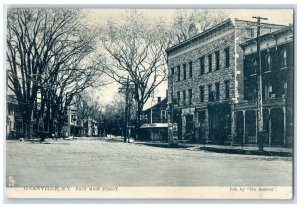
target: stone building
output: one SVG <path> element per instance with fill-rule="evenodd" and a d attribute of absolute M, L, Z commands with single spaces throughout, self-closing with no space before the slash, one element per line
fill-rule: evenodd
<path fill-rule="evenodd" d="M 293 104 L 294 98 L 294 50 L 293 31 L 291 27 L 287 27 L 277 31 L 263 35 L 260 39 L 262 78 L 263 115 L 263 128 L 266 133 L 265 144 L 275 146 L 289 146 L 293 143 L 294 120 L 294 108 Z M 257 104 L 256 100 L 257 96 L 257 53 L 256 42 L 252 39 L 241 44 L 245 52 L 244 61 L 244 102 L 235 104 L 234 110 L 236 121 L 236 133 L 239 140 L 236 142 L 249 144 L 257 142 L 257 122 L 256 118 L 257 114 Z"/>
<path fill-rule="evenodd" d="M 169 77 L 168 81 L 169 95 L 168 103 L 173 103 L 174 108 L 173 119 L 178 125 L 178 133 L 179 139 L 189 140 L 197 142 L 204 141 L 210 143 L 225 144 L 233 140 L 232 136 L 235 130 L 234 108 L 237 103 L 243 102 L 244 98 L 244 71 L 243 67 L 244 63 L 244 52 L 240 44 L 247 40 L 256 37 L 256 23 L 248 21 L 227 19 L 219 24 L 203 32 L 198 34 L 179 44 L 167 49 Z M 262 24 L 261 34 L 266 34 L 283 28 L 287 26 L 271 24 Z"/>

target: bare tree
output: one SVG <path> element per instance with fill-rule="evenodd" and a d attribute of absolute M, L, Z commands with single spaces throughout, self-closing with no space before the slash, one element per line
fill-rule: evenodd
<path fill-rule="evenodd" d="M 88 58 L 94 50 L 93 45 L 94 34 L 89 32 L 87 28 L 82 25 L 80 21 L 82 17 L 79 10 L 57 9 L 12 9 L 8 11 L 7 38 L 7 48 L 8 88 L 16 95 L 25 128 L 25 136 L 31 136 L 31 131 L 33 111 L 43 118 L 45 113 L 46 122 L 51 123 L 59 111 L 71 102 L 74 94 L 79 93 L 92 84 L 94 79 L 90 79 L 95 75 L 95 69 L 98 67 Z M 36 104 L 38 95 L 41 95 L 41 102 L 38 114 Z"/>
<path fill-rule="evenodd" d="M 124 98 L 119 95 L 115 95 L 114 98 L 113 102 L 109 104 L 106 104 L 103 109 L 103 117 L 102 119 L 103 127 L 107 133 L 124 136 L 125 132 L 125 103 Z"/>
<path fill-rule="evenodd" d="M 171 27 L 171 35 L 172 35 L 171 39 L 172 45 L 174 45 L 182 42 L 186 40 L 190 37 L 196 34 L 204 31 L 221 22 L 228 18 L 228 15 L 224 11 L 216 9 L 192 9 L 194 10 L 180 9 L 182 10 L 177 10 L 174 14 L 174 20 Z"/>
<path fill-rule="evenodd" d="M 104 73 L 111 78 L 120 84 L 126 86 L 128 76 L 129 76 L 130 84 L 133 85 L 134 91 L 134 99 L 137 105 L 136 122 L 136 128 L 139 128 L 140 124 L 140 116 L 144 105 L 151 94 L 159 84 L 166 80 L 166 57 L 165 50 L 167 37 L 164 23 L 160 22 L 156 24 L 149 24 L 140 13 L 135 10 L 132 10 L 124 15 L 124 22 L 118 25 L 112 21 L 108 23 L 106 28 L 102 32 L 101 41 L 107 55 L 106 62 L 104 68 Z"/>
<path fill-rule="evenodd" d="M 78 116 L 78 119 L 83 122 L 85 128 L 88 129 L 92 123 L 96 123 L 98 130 L 103 119 L 103 117 L 102 112 L 103 108 L 99 103 L 100 98 L 91 94 L 90 95 L 88 91 L 85 91 L 80 94 L 75 97 L 77 97 L 77 101 L 75 104 Z"/>

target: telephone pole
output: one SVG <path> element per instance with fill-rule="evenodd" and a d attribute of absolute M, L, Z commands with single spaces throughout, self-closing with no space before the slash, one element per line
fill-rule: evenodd
<path fill-rule="evenodd" d="M 128 75 L 126 82 L 124 82 L 122 87 L 118 89 L 120 93 L 125 93 L 125 114 L 124 112 L 125 120 L 124 118 L 125 122 L 123 128 L 125 130 L 124 135 L 124 142 L 129 141 L 129 130 L 128 130 L 130 119 L 130 88 L 129 81 L 129 77 Z M 125 88 L 124 86 L 125 84 Z"/>
<path fill-rule="evenodd" d="M 256 40 L 257 44 L 257 61 L 258 65 L 257 76 L 257 124 L 258 132 L 257 136 L 258 136 L 257 140 L 259 151 L 263 151 L 264 138 L 263 123 L 263 118 L 262 99 L 262 74 L 261 63 L 260 44 L 260 34 L 261 24 L 261 20 L 268 20 L 268 18 L 264 18 L 260 16 L 254 16 L 251 18 L 257 19 L 257 36 Z"/>

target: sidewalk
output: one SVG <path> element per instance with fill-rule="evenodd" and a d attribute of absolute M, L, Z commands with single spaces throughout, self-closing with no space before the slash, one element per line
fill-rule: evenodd
<path fill-rule="evenodd" d="M 239 146 L 233 146 L 227 145 L 229 146 L 217 145 L 201 145 L 200 148 L 202 150 L 214 152 L 232 154 L 238 154 L 255 155 L 272 156 L 291 157 L 293 156 L 293 149 L 291 148 L 277 147 L 267 147 L 269 146 L 264 147 L 264 151 L 259 151 L 257 146 L 243 146 L 245 147 Z"/>
<path fill-rule="evenodd" d="M 175 148 L 188 148 L 193 150 L 206 151 L 221 153 L 234 154 L 256 155 L 269 156 L 293 157 L 293 149 L 291 148 L 277 147 L 267 147 L 269 146 L 264 147 L 264 151 L 258 151 L 258 147 L 256 146 L 242 146 L 220 145 L 206 144 L 205 146 L 201 144 L 179 143 L 177 147 Z M 157 147 L 170 148 L 171 148 L 168 143 L 156 142 L 150 141 L 148 142 L 135 142 L 133 143 L 139 144 Z"/>

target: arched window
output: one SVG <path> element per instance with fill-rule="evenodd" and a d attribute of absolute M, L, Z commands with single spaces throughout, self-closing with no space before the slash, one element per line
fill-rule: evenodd
<path fill-rule="evenodd" d="M 271 71 L 271 56 L 272 55 L 268 54 L 266 56 L 266 71 Z"/>
<path fill-rule="evenodd" d="M 284 49 L 281 53 L 281 65 L 282 67 L 286 67 L 287 65 L 287 51 Z"/>
<path fill-rule="evenodd" d="M 257 69 L 258 65 L 256 58 L 255 57 L 252 61 L 251 72 L 251 74 L 256 74 Z"/>

